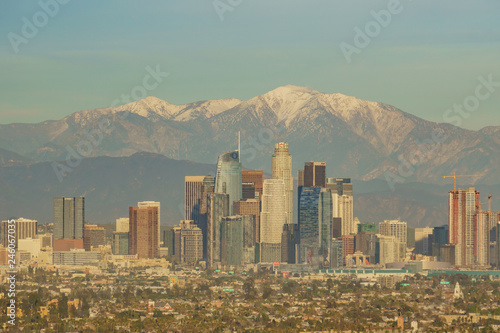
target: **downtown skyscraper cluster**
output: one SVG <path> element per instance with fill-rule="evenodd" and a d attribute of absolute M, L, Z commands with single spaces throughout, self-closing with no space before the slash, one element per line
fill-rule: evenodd
<path fill-rule="evenodd" d="M 343 236 L 353 236 L 357 231 L 353 216 L 352 185 L 349 178 L 326 178 L 326 164 L 322 162 L 306 162 L 303 171 L 299 173 L 298 194 L 298 224 L 294 222 L 294 181 L 292 173 L 292 156 L 287 142 L 280 142 L 275 144 L 271 162 L 272 178 L 264 179 L 262 170 L 243 170 L 238 150 L 224 153 L 219 156 L 215 176 L 185 176 L 185 220 L 191 220 L 199 228 L 203 236 L 203 256 L 200 261 L 205 260 L 208 267 L 232 266 L 259 263 L 312 263 L 311 256 L 315 257 L 314 261 L 329 262 L 332 244 L 338 250 L 339 239 Z M 174 255 L 182 263 L 183 242 L 176 234 L 182 228 L 178 227 L 172 233 Z M 175 241 L 180 242 L 180 246 L 175 245 Z"/>

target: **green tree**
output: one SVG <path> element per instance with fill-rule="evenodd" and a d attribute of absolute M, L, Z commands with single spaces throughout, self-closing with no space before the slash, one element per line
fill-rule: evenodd
<path fill-rule="evenodd" d="M 68 298 L 65 293 L 59 301 L 58 304 L 58 310 L 59 318 L 67 318 L 68 316 Z"/>

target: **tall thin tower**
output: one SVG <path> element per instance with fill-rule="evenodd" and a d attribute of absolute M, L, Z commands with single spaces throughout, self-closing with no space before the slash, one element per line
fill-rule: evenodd
<path fill-rule="evenodd" d="M 284 181 L 285 189 L 285 208 L 286 224 L 293 224 L 293 188 L 292 165 L 292 157 L 289 152 L 289 148 L 288 143 L 285 142 L 275 143 L 275 151 L 272 157 L 272 179 L 281 179 Z"/>

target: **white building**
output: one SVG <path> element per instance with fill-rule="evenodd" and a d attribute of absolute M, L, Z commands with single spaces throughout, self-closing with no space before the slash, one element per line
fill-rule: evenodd
<path fill-rule="evenodd" d="M 34 239 L 30 238 L 25 238 L 27 239 L 19 239 L 18 242 L 18 250 L 21 251 L 25 251 L 30 253 L 32 258 L 35 257 L 35 258 L 39 256 L 40 251 L 41 247 L 41 240 L 37 238 Z"/>
<path fill-rule="evenodd" d="M 283 179 L 265 179 L 263 185 L 263 191 L 262 208 L 260 220 L 261 261 L 268 262 L 281 260 L 281 238 L 283 229 L 283 225 L 286 223 L 285 200 L 286 202 L 285 185 Z"/>
<path fill-rule="evenodd" d="M 275 151 L 272 157 L 272 179 L 281 179 L 284 181 L 285 191 L 285 203 L 286 223 L 293 224 L 293 188 L 292 165 L 292 157 L 289 152 L 289 148 L 288 143 L 282 142 L 275 144 Z"/>
<path fill-rule="evenodd" d="M 353 196 L 349 195 L 344 195 L 340 196 L 336 193 L 332 193 L 333 211 L 333 217 L 342 218 L 342 227 L 341 232 L 342 236 L 346 235 L 357 234 L 357 225 L 354 220 L 353 211 Z"/>
<path fill-rule="evenodd" d="M 379 224 L 379 234 L 387 236 L 394 236 L 398 241 L 402 243 L 406 246 L 407 244 L 407 222 L 402 222 L 398 219 L 399 220 L 386 220 Z"/>

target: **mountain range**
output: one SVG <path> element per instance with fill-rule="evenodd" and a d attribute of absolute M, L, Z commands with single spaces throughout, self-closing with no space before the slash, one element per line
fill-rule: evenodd
<path fill-rule="evenodd" d="M 360 193 L 358 203 L 373 212 L 399 202 L 407 207 L 400 212 L 402 218 L 412 218 L 412 225 L 432 225 L 441 223 L 446 214 L 438 214 L 428 200 L 442 195 L 434 190 L 443 186 L 445 209 L 447 192 L 452 181 L 444 181 L 441 176 L 456 172 L 460 174 L 483 174 L 484 176 L 462 180 L 463 184 L 499 184 L 500 170 L 496 167 L 500 161 L 500 127 L 489 127 L 475 132 L 444 123 L 430 122 L 383 103 L 367 101 L 341 94 L 322 93 L 308 88 L 288 85 L 281 87 L 246 101 L 227 99 L 203 101 L 178 106 L 153 97 L 119 106 L 79 111 L 59 120 L 50 120 L 35 124 L 20 123 L 0 125 L 0 166 L 3 176 L 0 180 L 3 189 L 7 182 L 11 193 L 32 184 L 45 184 L 41 191 L 51 196 L 81 194 L 84 186 L 96 178 L 95 189 L 85 188 L 90 204 L 92 191 L 100 192 L 99 187 L 110 184 L 99 176 L 121 165 L 110 178 L 130 185 L 128 177 L 137 178 L 136 170 L 125 170 L 138 167 L 137 157 L 141 156 L 153 164 L 167 161 L 200 164 L 199 170 L 208 172 L 207 165 L 213 166 L 218 155 L 225 151 L 237 149 L 238 130 L 241 132 L 241 157 L 244 168 L 270 171 L 274 142 L 288 141 L 293 159 L 293 174 L 309 160 L 327 162 L 327 175 L 334 177 L 350 177 L 363 184 L 377 183 L 372 192 Z M 168 174 L 158 167 L 158 177 L 174 177 L 181 178 L 177 192 L 162 192 L 166 201 L 183 191 L 182 180 L 185 167 L 173 168 Z M 111 207 L 119 189 L 117 185 L 104 191 L 99 200 Z M 37 198 L 21 199 L 30 195 L 20 190 L 19 198 L 26 205 L 31 205 Z M 411 195 L 411 186 L 420 182 L 430 185 Z M 130 206 L 134 201 L 154 199 L 142 197 L 123 199 Z M 151 191 L 160 191 L 160 183 L 151 182 Z M 53 161 L 57 161 L 61 177 L 56 177 Z M 408 201 L 397 196 L 403 192 L 410 196 Z M 406 161 L 420 161 L 412 168 Z M 442 140 L 432 141 L 437 132 Z M 93 174 L 82 174 L 89 167 Z M 91 164 L 98 161 L 108 161 L 102 164 Z M 147 166 L 143 166 L 143 172 L 147 173 Z M 6 181 L 5 176 L 14 177 Z"/>

